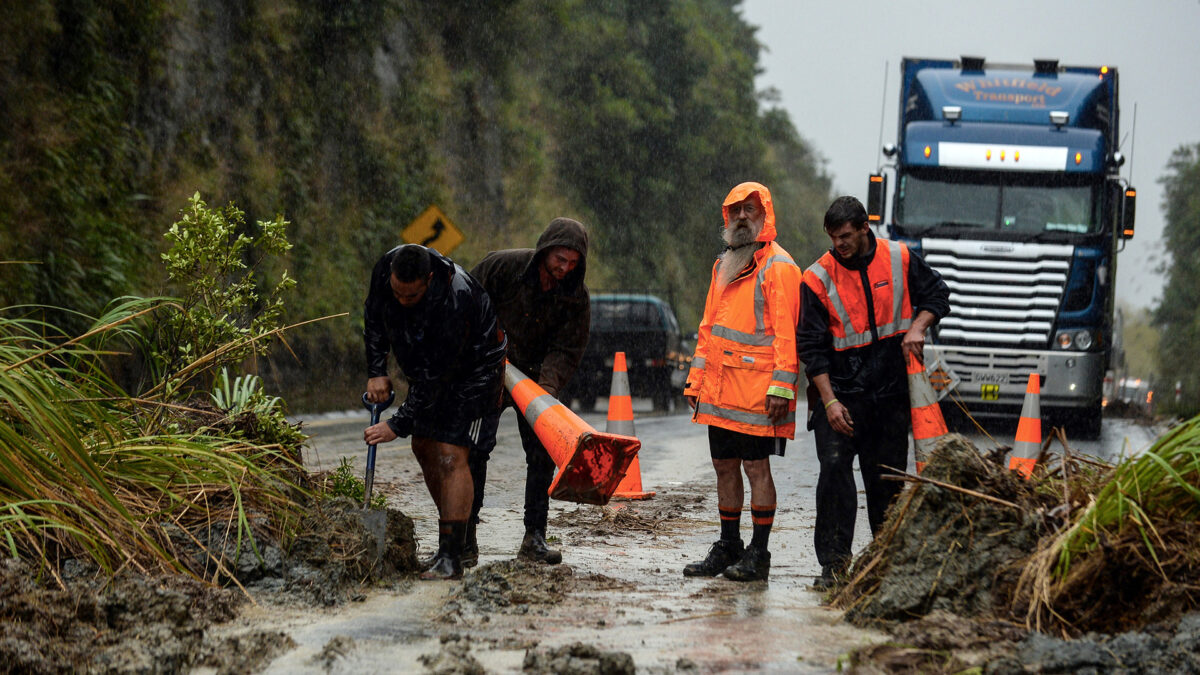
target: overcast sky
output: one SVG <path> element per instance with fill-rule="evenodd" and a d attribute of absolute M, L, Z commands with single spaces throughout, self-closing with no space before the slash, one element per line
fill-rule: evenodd
<path fill-rule="evenodd" d="M 742 13 L 747 22 L 759 27 L 758 40 L 764 45 L 758 89 L 776 88 L 797 129 L 827 161 L 826 169 L 833 177 L 835 190 L 865 198 L 867 175 L 884 160 L 878 149 L 882 105 L 884 142 L 895 142 L 900 59 L 905 56 L 955 59 L 962 55 L 982 56 L 992 63 L 1032 63 L 1033 58 L 1057 58 L 1063 65 L 1116 66 L 1119 75 L 1122 151 L 1131 158 L 1121 170 L 1138 190 L 1136 236 L 1118 258 L 1118 299 L 1136 307 L 1154 305 L 1161 297 L 1163 278 L 1154 272 L 1163 261 L 1161 190 L 1158 181 L 1172 152 L 1182 144 L 1200 143 L 1200 0 L 1038 0 L 1009 0 L 990 2 L 931 0 L 908 2 L 901 0 L 744 0 Z"/>

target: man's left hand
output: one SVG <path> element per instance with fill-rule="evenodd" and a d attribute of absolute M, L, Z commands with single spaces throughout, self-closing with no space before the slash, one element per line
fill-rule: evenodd
<path fill-rule="evenodd" d="M 789 399 L 773 395 L 767 395 L 766 402 L 766 413 L 772 424 L 778 424 L 783 421 L 787 414 L 789 409 Z"/>
<path fill-rule="evenodd" d="M 397 438 L 397 435 L 389 426 L 385 420 L 369 427 L 364 432 L 364 440 L 367 444 L 372 445 L 389 442 Z"/>
<path fill-rule="evenodd" d="M 906 359 L 909 354 L 913 354 L 916 358 L 918 362 L 924 365 L 923 356 L 923 350 L 925 343 L 925 331 L 914 326 L 907 331 L 903 337 L 901 346 Z"/>

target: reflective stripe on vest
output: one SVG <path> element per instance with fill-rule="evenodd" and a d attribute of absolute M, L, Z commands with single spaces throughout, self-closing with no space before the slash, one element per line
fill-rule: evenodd
<path fill-rule="evenodd" d="M 704 414 L 741 423 L 765 427 L 780 426 L 786 426 L 795 422 L 795 410 L 789 410 L 779 424 L 773 424 L 765 413 L 755 413 L 739 410 L 733 410 L 719 407 L 710 403 L 700 402 L 696 409 L 697 414 Z"/>
<path fill-rule="evenodd" d="M 839 351 L 870 344 L 873 340 L 870 328 L 872 317 L 868 317 L 863 331 L 855 332 L 849 313 L 828 270 L 818 261 L 809 266 L 808 271 L 818 278 L 825 287 L 830 306 L 843 327 L 844 336 L 832 335 L 833 348 Z M 906 283 L 903 261 L 903 249 L 898 242 L 887 240 L 880 240 L 887 245 L 890 261 L 890 277 L 892 300 L 891 321 L 875 326 L 880 339 L 892 336 L 908 329 L 911 325 L 911 317 L 903 317 L 904 307 L 904 298 L 907 294 Z M 857 282 L 862 272 L 854 271 Z"/>
<path fill-rule="evenodd" d="M 763 284 L 767 270 L 776 262 L 795 266 L 794 260 L 785 255 L 775 255 L 764 260 L 757 273 L 754 294 L 754 311 L 755 333 L 748 333 L 717 324 L 712 325 L 711 334 L 739 344 L 754 346 L 771 346 L 775 340 L 774 336 L 766 334 L 764 313 L 766 302 L 762 289 Z"/>

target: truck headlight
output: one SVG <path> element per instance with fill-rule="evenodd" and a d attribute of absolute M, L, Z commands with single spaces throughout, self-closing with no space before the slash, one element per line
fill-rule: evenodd
<path fill-rule="evenodd" d="M 1077 350 L 1085 351 L 1092 347 L 1095 339 L 1092 331 L 1085 329 L 1060 330 L 1056 335 L 1055 341 L 1058 348 L 1064 350 L 1068 350 L 1073 348 Z"/>

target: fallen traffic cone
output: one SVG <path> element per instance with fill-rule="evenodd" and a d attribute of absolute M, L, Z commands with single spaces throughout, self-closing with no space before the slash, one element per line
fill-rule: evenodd
<path fill-rule="evenodd" d="M 606 432 L 631 437 L 636 437 L 632 407 L 632 402 L 624 352 L 615 352 L 608 410 Z M 623 499 L 647 499 L 653 497 L 655 493 L 642 491 L 639 457 L 635 455 L 624 477 L 612 497 Z"/>
<path fill-rule="evenodd" d="M 1009 469 L 1020 472 L 1027 480 L 1031 475 L 1041 449 L 1042 439 L 1041 435 L 1040 394 L 1040 376 L 1035 372 L 1030 375 L 1012 452 L 1009 462 Z"/>
<path fill-rule="evenodd" d="M 640 448 L 640 441 L 631 437 L 598 432 L 510 363 L 506 363 L 505 384 L 519 410 L 533 429 L 559 470 L 548 490 L 550 497 L 571 502 L 601 505 L 607 504 Z"/>
<path fill-rule="evenodd" d="M 933 449 L 937 441 L 948 433 L 938 400 L 924 367 L 913 354 L 909 353 L 907 359 L 907 367 L 913 436 L 915 449 L 915 460 L 917 472 L 921 473 L 926 463 L 928 455 Z"/>

